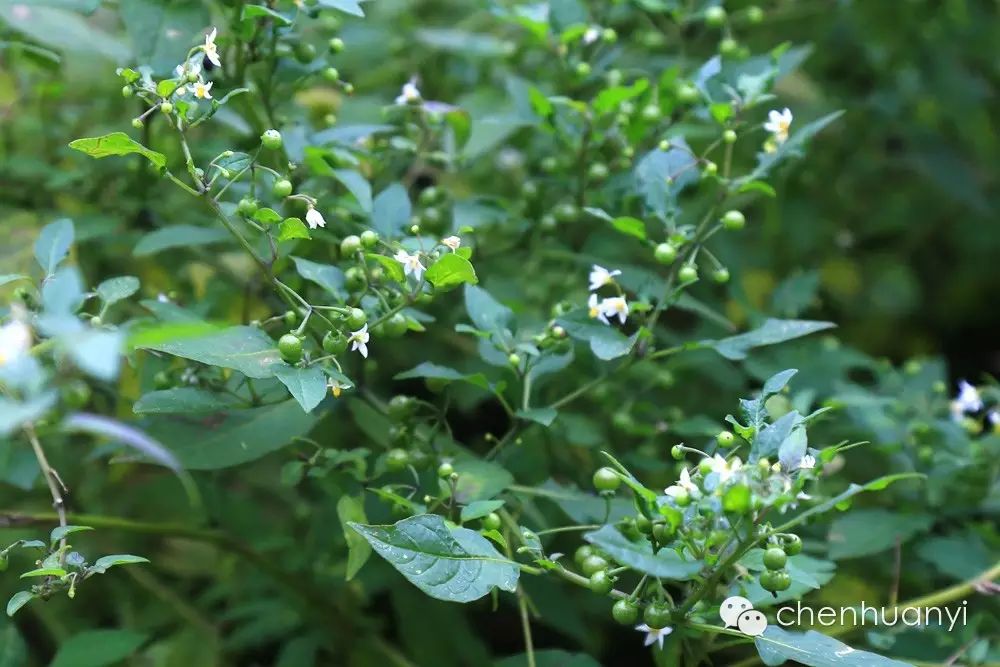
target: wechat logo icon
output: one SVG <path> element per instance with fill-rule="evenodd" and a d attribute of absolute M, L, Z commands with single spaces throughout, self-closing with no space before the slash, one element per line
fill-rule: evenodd
<path fill-rule="evenodd" d="M 747 598 L 739 596 L 732 596 L 723 601 L 720 607 L 719 614 L 727 628 L 734 627 L 747 636 L 756 637 L 764 633 L 768 625 L 767 619 L 763 613 L 754 609 L 752 604 Z"/>

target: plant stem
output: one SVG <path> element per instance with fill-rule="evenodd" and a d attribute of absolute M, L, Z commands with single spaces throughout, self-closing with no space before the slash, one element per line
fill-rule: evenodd
<path fill-rule="evenodd" d="M 534 651 L 530 621 L 526 598 L 524 594 L 522 585 L 518 585 L 517 589 L 518 605 L 524 641 L 528 667 L 536 667 L 536 661 Z"/>
<path fill-rule="evenodd" d="M 67 526 L 67 518 L 64 500 L 62 496 L 62 483 L 61 479 L 49 463 L 33 425 L 29 423 L 24 426 L 24 430 L 31 444 L 40 469 L 49 487 L 60 528 Z M 60 542 L 60 561 L 64 563 L 66 541 L 64 537 Z"/>

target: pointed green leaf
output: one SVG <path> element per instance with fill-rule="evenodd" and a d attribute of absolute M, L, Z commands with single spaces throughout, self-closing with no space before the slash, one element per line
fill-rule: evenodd
<path fill-rule="evenodd" d="M 770 667 L 775 667 L 789 661 L 809 667 L 911 667 L 909 663 L 880 656 L 869 652 L 856 650 L 829 636 L 812 630 L 804 633 L 791 632 L 777 626 L 769 626 L 762 635 L 755 638 L 754 642 L 762 662 Z"/>
<path fill-rule="evenodd" d="M 833 323 L 822 321 L 768 319 L 758 329 L 742 334 L 718 340 L 704 340 L 700 344 L 714 349 L 725 358 L 732 360 L 743 360 L 751 349 L 758 347 L 776 344 L 808 335 L 812 333 L 836 327 Z"/>
<path fill-rule="evenodd" d="M 7 603 L 6 612 L 9 617 L 12 617 L 21 608 L 30 601 L 35 598 L 34 594 L 28 591 L 19 591 L 12 596 Z"/>
<path fill-rule="evenodd" d="M 282 363 L 274 341 L 259 329 L 247 326 L 236 326 L 203 336 L 163 342 L 145 346 L 146 348 L 210 365 L 236 370 L 252 378 L 259 379 L 273 377 L 275 372 L 274 367 Z"/>
<path fill-rule="evenodd" d="M 60 219 L 45 226 L 40 232 L 35 244 L 34 251 L 36 259 L 46 275 L 51 275 L 66 256 L 74 240 L 74 225 L 70 219 Z"/>
<path fill-rule="evenodd" d="M 129 276 L 122 276 L 105 280 L 97 286 L 96 291 L 98 295 L 104 303 L 110 305 L 129 297 L 136 293 L 140 287 L 140 282 L 137 277 Z"/>
<path fill-rule="evenodd" d="M 122 132 L 116 132 L 98 137 L 83 138 L 72 141 L 69 146 L 74 149 L 80 151 L 98 159 L 111 156 L 122 156 L 132 154 L 138 154 L 145 157 L 158 168 L 164 168 L 166 164 L 166 157 L 161 153 L 149 149 L 132 139 L 126 134 Z"/>
<path fill-rule="evenodd" d="M 90 526 L 76 525 L 67 525 L 65 526 L 59 526 L 53 529 L 50 534 L 50 543 L 54 545 L 68 535 L 76 532 L 89 531 L 94 529 Z"/>
<path fill-rule="evenodd" d="M 305 412 L 310 412 L 322 401 L 326 394 L 327 383 L 326 376 L 320 367 L 315 365 L 304 368 L 285 364 L 281 364 L 274 367 L 275 376 L 283 383 Z"/>
<path fill-rule="evenodd" d="M 132 564 L 149 563 L 150 561 L 146 558 L 129 554 L 118 554 L 104 556 L 98 559 L 88 570 L 101 574 L 105 573 L 109 569 L 114 566 Z"/>
<path fill-rule="evenodd" d="M 606 525 L 596 531 L 586 533 L 583 538 L 588 542 L 607 552 L 616 562 L 626 565 L 643 574 L 673 580 L 683 581 L 693 579 L 704 565 L 700 562 L 684 560 L 673 549 L 661 549 L 655 555 L 648 541 L 644 539 L 637 542 L 631 542 L 614 527 L 610 525 Z"/>
<path fill-rule="evenodd" d="M 345 494 L 337 501 L 337 513 L 342 526 L 348 549 L 348 560 L 345 575 L 345 580 L 351 580 L 367 561 L 371 554 L 372 550 L 367 540 L 358 532 L 350 527 L 350 523 L 365 524 L 367 519 L 364 509 L 363 497 L 359 499 Z"/>
<path fill-rule="evenodd" d="M 468 260 L 455 253 L 446 253 L 427 269 L 425 277 L 438 290 L 448 290 L 464 283 L 475 285 L 478 281 L 474 268 Z"/>

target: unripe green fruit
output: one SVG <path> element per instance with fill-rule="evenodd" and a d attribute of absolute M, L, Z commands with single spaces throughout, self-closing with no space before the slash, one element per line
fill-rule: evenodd
<path fill-rule="evenodd" d="M 348 338 L 339 332 L 328 331 L 324 336 L 322 343 L 323 350 L 328 354 L 336 355 L 345 352 L 348 346 Z"/>
<path fill-rule="evenodd" d="M 612 616 L 615 621 L 622 625 L 632 625 L 638 620 L 639 614 L 639 609 L 635 602 L 625 599 L 616 601 L 612 608 Z"/>
<path fill-rule="evenodd" d="M 644 107 L 641 112 L 642 119 L 648 122 L 654 122 L 659 121 L 662 117 L 662 109 L 657 105 L 651 104 Z"/>
<path fill-rule="evenodd" d="M 679 461 L 684 458 L 685 454 L 681 445 L 676 445 L 671 448 L 671 454 L 672 458 Z"/>
<path fill-rule="evenodd" d="M 497 514 L 493 512 L 482 518 L 482 525 L 485 530 L 499 530 L 502 524 L 501 517 Z"/>
<path fill-rule="evenodd" d="M 721 220 L 723 227 L 728 230 L 740 230 L 745 226 L 746 220 L 744 214 L 737 210 L 730 210 L 724 214 Z"/>
<path fill-rule="evenodd" d="M 153 382 L 155 389 L 162 390 L 170 388 L 173 384 L 168 374 L 168 373 L 161 371 L 154 374 Z"/>
<path fill-rule="evenodd" d="M 360 267 L 352 266 L 345 271 L 345 284 L 349 291 L 358 291 L 364 288 L 367 283 L 367 280 L 363 270 Z"/>
<path fill-rule="evenodd" d="M 729 270 L 724 267 L 720 267 L 714 271 L 712 275 L 713 280 L 718 283 L 721 284 L 727 283 L 730 279 L 730 274 Z"/>
<path fill-rule="evenodd" d="M 730 129 L 724 131 L 723 136 L 723 141 L 727 144 L 732 144 L 736 142 L 738 137 L 736 132 Z"/>
<path fill-rule="evenodd" d="M 788 556 L 792 556 L 797 555 L 802 552 L 803 545 L 800 537 L 794 534 L 790 534 L 784 537 L 783 549 Z"/>
<path fill-rule="evenodd" d="M 677 95 L 680 102 L 689 104 L 698 101 L 700 98 L 700 92 L 695 86 L 689 83 L 682 83 L 677 90 Z"/>
<path fill-rule="evenodd" d="M 679 270 L 678 275 L 679 280 L 684 284 L 690 283 L 696 281 L 698 277 L 697 267 L 691 264 L 686 264 Z"/>
<path fill-rule="evenodd" d="M 395 448 L 386 453 L 386 464 L 389 470 L 398 471 L 404 469 L 409 463 L 410 458 L 408 453 L 405 449 Z"/>
<path fill-rule="evenodd" d="M 740 48 L 738 42 L 731 38 L 725 38 L 719 42 L 719 53 L 724 56 L 731 57 L 737 54 Z"/>
<path fill-rule="evenodd" d="M 602 467 L 594 473 L 592 481 L 596 489 L 600 491 L 615 491 L 620 487 L 621 479 L 614 470 L 609 467 Z"/>
<path fill-rule="evenodd" d="M 92 393 L 89 385 L 82 381 L 76 380 L 61 389 L 61 395 L 63 400 L 70 409 L 79 409 L 86 405 L 89 401 Z"/>
<path fill-rule="evenodd" d="M 278 349 L 281 356 L 284 361 L 290 364 L 296 363 L 302 359 L 303 353 L 303 348 L 301 339 L 295 335 L 290 333 L 282 336 L 278 342 Z"/>
<path fill-rule="evenodd" d="M 582 566 L 582 563 L 588 558 L 594 554 L 594 550 L 592 546 L 584 544 L 578 547 L 574 554 L 574 560 L 578 566 Z"/>
<path fill-rule="evenodd" d="M 521 360 L 520 356 L 515 353 L 511 353 L 508 357 L 508 362 L 511 366 L 516 367 L 520 366 Z"/>
<path fill-rule="evenodd" d="M 716 435 L 716 440 L 719 445 L 723 447 L 732 447 L 735 443 L 735 437 L 733 433 L 725 429 Z"/>
<path fill-rule="evenodd" d="M 336 68 L 332 67 L 328 67 L 323 70 L 323 76 L 327 81 L 334 82 L 338 81 L 340 78 L 340 73 Z"/>
<path fill-rule="evenodd" d="M 664 242 L 657 245 L 654 251 L 654 258 L 658 263 L 666 265 L 673 263 L 677 256 L 677 249 L 671 242 Z"/>
<path fill-rule="evenodd" d="M 708 177 L 715 176 L 718 171 L 718 166 L 715 162 L 711 161 L 707 161 L 703 168 L 703 175 Z"/>
<path fill-rule="evenodd" d="M 579 210 L 575 205 L 568 203 L 564 203 L 559 205 L 554 209 L 553 213 L 557 221 L 563 223 L 567 223 L 575 221 L 579 216 Z"/>
<path fill-rule="evenodd" d="M 377 244 L 380 236 L 375 232 L 371 230 L 365 230 L 360 236 L 361 245 L 366 249 L 373 249 Z"/>
<path fill-rule="evenodd" d="M 673 497 L 676 504 L 680 507 L 685 507 L 689 505 L 691 501 L 691 499 L 688 491 L 684 489 L 680 489 L 675 493 Z"/>
<path fill-rule="evenodd" d="M 367 321 L 367 315 L 365 311 L 359 308 L 351 308 L 351 309 L 346 318 L 346 324 L 353 330 L 360 329 Z"/>
<path fill-rule="evenodd" d="M 274 129 L 267 129 L 261 136 L 261 142 L 264 147 L 270 150 L 277 150 L 281 148 L 283 144 L 281 133 Z"/>
<path fill-rule="evenodd" d="M 588 177 L 594 181 L 602 181 L 608 178 L 610 172 L 606 164 L 599 162 L 591 164 L 588 170 Z"/>
<path fill-rule="evenodd" d="M 127 85 L 122 88 L 121 93 L 124 98 L 131 98 L 134 94 L 134 89 L 129 85 Z"/>
<path fill-rule="evenodd" d="M 288 310 L 282 315 L 284 324 L 290 327 L 295 325 L 298 321 L 298 314 L 293 310 Z"/>
<path fill-rule="evenodd" d="M 165 114 L 169 114 L 173 112 L 174 108 L 172 103 L 168 102 L 164 102 L 160 104 L 160 111 Z"/>
<path fill-rule="evenodd" d="M 134 118 L 131 123 L 134 128 L 137 129 L 141 129 L 144 125 L 142 119 L 138 118 Z"/>
<path fill-rule="evenodd" d="M 239 202 L 237 208 L 239 214 L 245 217 L 250 217 L 254 215 L 258 209 L 258 204 L 256 200 L 250 197 L 244 197 Z"/>
<path fill-rule="evenodd" d="M 594 554 L 584 559 L 580 565 L 582 573 L 588 577 L 592 576 L 595 573 L 607 569 L 608 563 L 603 557 Z"/>
<path fill-rule="evenodd" d="M 339 53 L 343 51 L 345 47 L 344 41 L 340 38 L 335 38 L 329 39 L 328 46 L 330 52 L 335 53 Z"/>
<path fill-rule="evenodd" d="M 612 590 L 614 582 L 607 572 L 602 570 L 594 573 L 589 577 L 588 585 L 591 591 L 598 594 L 604 595 L 608 593 Z"/>
<path fill-rule="evenodd" d="M 345 258 L 353 257 L 356 253 L 360 251 L 362 246 L 362 241 L 360 237 L 356 235 L 350 235 L 343 238 L 340 246 L 341 256 Z"/>
<path fill-rule="evenodd" d="M 450 478 L 455 472 L 452 464 L 448 462 L 445 462 L 440 464 L 437 470 L 437 474 L 439 478 Z"/>
<path fill-rule="evenodd" d="M 778 547 L 771 547 L 765 551 L 763 558 L 763 563 L 768 570 L 780 570 L 784 568 L 787 562 L 787 555 L 785 551 Z"/>
<path fill-rule="evenodd" d="M 618 38 L 617 32 L 612 28 L 605 28 L 602 32 L 601 38 L 604 42 L 609 43 L 615 43 Z"/>
<path fill-rule="evenodd" d="M 751 6 L 746 9 L 747 18 L 749 22 L 754 24 L 759 23 L 764 19 L 764 11 L 760 7 L 756 6 Z"/>
<path fill-rule="evenodd" d="M 666 523 L 655 523 L 653 526 L 653 530 L 652 534 L 657 543 L 662 545 L 668 543 L 673 537 L 675 533 L 674 529 Z"/>
<path fill-rule="evenodd" d="M 727 16 L 725 9 L 721 6 L 713 6 L 705 10 L 705 21 L 709 26 L 716 27 L 722 26 L 726 22 Z"/>
<path fill-rule="evenodd" d="M 759 580 L 761 587 L 768 591 L 775 592 L 786 590 L 791 586 L 791 577 L 787 570 L 778 570 L 776 571 L 766 571 L 760 574 Z"/>
<path fill-rule="evenodd" d="M 408 323 L 405 316 L 400 313 L 396 313 L 389 318 L 384 324 L 386 337 L 397 338 L 403 336 L 408 329 Z"/>
<path fill-rule="evenodd" d="M 313 61 L 316 57 L 316 49 L 311 43 L 299 41 L 295 44 L 294 49 L 295 58 L 302 64 L 307 64 Z"/>
<path fill-rule="evenodd" d="M 388 416 L 394 421 L 401 421 L 409 417 L 412 413 L 415 406 L 413 398 L 403 394 L 393 396 L 390 400 L 387 406 Z"/>
<path fill-rule="evenodd" d="M 287 179 L 277 179 L 272 186 L 272 194 L 278 198 L 284 198 L 292 194 L 293 190 L 292 183 Z"/>
<path fill-rule="evenodd" d="M 592 70 L 590 65 L 585 62 L 580 62 L 575 66 L 575 70 L 576 74 L 580 77 L 586 77 L 590 75 Z"/>
<path fill-rule="evenodd" d="M 662 602 L 651 602 L 645 609 L 643 615 L 643 619 L 650 628 L 657 629 L 665 628 L 669 625 L 671 618 L 671 611 L 668 605 Z"/>
<path fill-rule="evenodd" d="M 418 196 L 418 200 L 421 205 L 426 207 L 431 206 L 441 201 L 443 194 L 439 188 L 434 186 L 429 186 L 421 191 Z"/>

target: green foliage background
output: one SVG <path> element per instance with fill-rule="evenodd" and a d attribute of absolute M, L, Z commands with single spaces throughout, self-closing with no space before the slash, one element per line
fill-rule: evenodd
<path fill-rule="evenodd" d="M 779 369 L 799 368 L 791 402 L 836 406 L 835 416 L 818 424 L 813 441 L 869 440 L 875 444 L 852 451 L 827 493 L 892 472 L 925 472 L 926 484 L 900 484 L 803 533 L 817 561 L 838 563 L 834 578 L 810 600 L 838 605 L 887 598 L 897 576 L 893 548 L 901 544 L 900 597 L 908 600 L 969 579 L 998 560 L 997 434 L 970 435 L 947 419 L 947 400 L 958 377 L 981 382 L 1000 371 L 996 334 L 998 159 L 996 4 L 986 0 L 767 2 L 760 26 L 734 20 L 737 36 L 757 53 L 789 40 L 805 59 L 777 85 L 778 106 L 789 106 L 803 123 L 842 108 L 847 112 L 813 140 L 805 157 L 778 171 L 775 198 L 755 198 L 745 232 L 718 239 L 713 251 L 734 275 L 727 287 L 699 283 L 693 292 L 715 315 L 673 310 L 663 320 L 675 343 L 753 329 L 767 316 L 834 321 L 839 329 L 755 352 L 739 365 L 704 349 L 609 381 L 569 409 L 549 429 L 529 428 L 501 461 L 519 485 L 574 497 L 570 502 L 530 501 L 533 522 L 597 521 L 572 487 L 588 492 L 601 449 L 611 450 L 653 489 L 676 480 L 670 445 L 710 438 L 742 397 Z M 194 510 L 177 478 L 149 466 L 107 463 L 112 446 L 81 437 L 54 438 L 50 455 L 71 490 L 69 505 L 100 530 L 79 539 L 95 552 L 143 554 L 156 566 L 124 568 L 81 589 L 79 597 L 34 603 L 0 629 L 0 665 L 418 665 L 425 667 L 526 665 L 517 606 L 507 594 L 466 606 L 429 599 L 376 558 L 351 582 L 343 522 L 354 510 L 337 499 L 360 495 L 351 451 L 387 447 L 391 425 L 375 408 L 400 391 L 439 405 L 447 394 L 453 438 L 482 456 L 506 427 L 505 414 L 484 392 L 394 377 L 425 360 L 478 372 L 474 341 L 453 331 L 468 319 L 458 291 L 427 308 L 437 322 L 396 342 L 373 340 L 373 357 L 357 377 L 374 399 L 350 392 L 311 417 L 289 400 L 239 434 L 278 450 L 238 467 L 194 473 L 204 506 Z M 268 318 L 280 305 L 258 297 L 251 264 L 202 207 L 134 159 L 93 161 L 66 147 L 73 138 L 123 131 L 179 161 L 155 123 L 131 130 L 140 102 L 122 99 L 114 67 L 147 61 L 166 75 L 214 19 L 230 15 L 232 2 L 49 0 L 32 4 L 28 23 L 17 0 L 0 1 L 0 273 L 29 273 L 38 230 L 56 218 L 73 218 L 77 244 L 72 257 L 91 284 L 126 273 L 141 278 L 143 300 L 164 294 L 208 320 L 233 323 Z M 540 208 L 518 209 L 522 186 L 548 146 L 517 115 L 525 95 L 518 82 L 545 61 L 538 53 L 518 54 L 517 33 L 495 17 L 507 3 L 373 1 L 363 19 L 337 14 L 346 49 L 333 60 L 356 94 L 309 82 L 292 99 L 270 100 L 291 150 L 331 112 L 340 126 L 383 123 L 382 109 L 415 72 L 426 98 L 454 103 L 471 117 L 467 169 L 418 175 L 418 186 L 435 184 L 459 200 L 487 190 L 495 199 L 463 211 L 462 223 L 476 227 L 475 269 L 484 287 L 526 322 L 544 325 L 556 300 L 584 301 L 586 271 L 593 260 L 652 265 L 631 240 L 614 232 L 565 227 L 551 237 L 537 231 Z M 524 583 L 540 615 L 535 634 L 541 665 L 671 664 L 671 658 L 642 649 L 640 635 L 610 622 L 607 600 L 542 578 Z M 851 643 L 919 664 L 939 664 L 958 653 L 971 664 L 998 664 L 996 598 L 977 598 L 971 625 L 957 633 L 856 633 Z M 697 63 L 715 53 L 719 34 L 695 22 L 675 32 L 623 6 L 589 3 L 618 26 L 624 61 L 653 69 L 671 66 L 679 38 Z M 29 516 L 49 509 L 30 449 L 14 438 L 0 442 L 0 506 L 10 540 L 44 533 Z M 138 352 L 117 385 L 97 386 L 89 410 L 133 421 L 133 405 L 170 362 Z M 249 127 L 238 97 L 195 140 L 200 155 L 252 148 L 262 127 Z M 211 441 L 212 417 L 197 415 L 150 428 L 169 447 L 234 445 L 237 435 Z M 582 346 L 572 367 L 538 391 L 553 399 L 603 372 Z M 199 228 L 205 240 L 150 253 L 151 232 L 178 223 Z M 312 446 L 289 439 L 307 434 L 330 454 L 327 464 L 301 480 Z M 396 521 L 387 504 L 368 499 L 368 524 Z M 717 655 L 715 664 L 739 664 L 756 652 L 739 647 Z M 572 552 L 581 542 L 575 534 L 554 542 L 550 550 Z M 633 4 L 652 14 L 675 2 L 647 0 Z M 319 47 L 328 36 L 319 22 L 306 35 Z M 21 590 L 12 571 L 1 582 L 4 593 Z M 317 262 L 333 260 L 325 249 L 301 251 Z M 736 160 L 749 164 L 757 147 L 745 146 Z M 748 3 L 725 3 L 734 18 Z M 176 33 L 178 44 L 149 36 Z"/>

